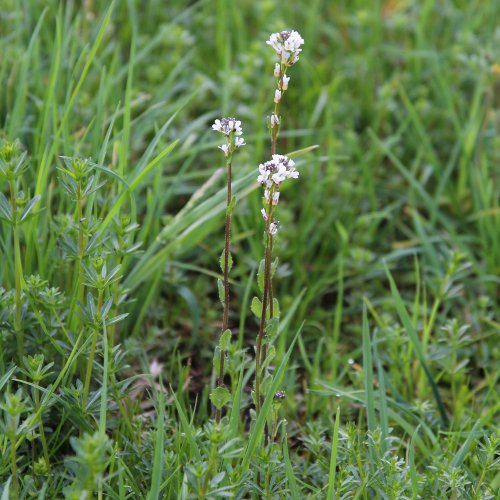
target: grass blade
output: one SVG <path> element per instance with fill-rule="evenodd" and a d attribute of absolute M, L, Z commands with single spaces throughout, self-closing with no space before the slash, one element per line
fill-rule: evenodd
<path fill-rule="evenodd" d="M 328 481 L 328 485 L 327 500 L 333 500 L 335 497 L 335 487 L 336 471 L 338 451 L 338 436 L 339 432 L 340 412 L 340 405 L 337 408 L 333 433 L 329 472 Z"/>
<path fill-rule="evenodd" d="M 438 390 L 437 385 L 427 364 L 422 347 L 405 306 L 400 295 L 393 278 L 387 267 L 385 267 L 390 284 L 391 291 L 399 317 L 409 336 L 416 354 L 424 371 L 432 390 L 438 409 L 440 413 L 442 422 L 446 428 L 449 424 L 449 420 Z"/>
<path fill-rule="evenodd" d="M 368 430 L 373 433 L 376 428 L 376 421 L 374 397 L 373 382 L 373 368 L 371 348 L 371 343 L 367 315 L 366 304 L 363 304 L 362 335 L 363 361 L 364 379 L 365 393 L 367 412 L 367 416 Z"/>
<path fill-rule="evenodd" d="M 300 497 L 296 479 L 293 471 L 293 467 L 290 458 L 288 448 L 288 437 L 286 431 L 284 433 L 283 449 L 283 453 L 285 461 L 285 469 L 291 496 L 292 500 L 299 500 Z"/>
<path fill-rule="evenodd" d="M 170 388 L 177 411 L 179 416 L 181 427 L 191 448 L 191 451 L 195 456 L 197 460 L 201 460 L 201 454 L 192 434 L 191 430 L 191 426 L 178 400 L 177 396 L 174 391 Z"/>
<path fill-rule="evenodd" d="M 165 405 L 165 401 L 162 381 L 160 379 L 160 388 L 158 392 L 158 399 L 157 403 L 158 407 L 158 414 L 156 428 L 154 459 L 151 483 L 151 487 L 147 497 L 148 500 L 158 500 L 161 496 L 162 475 L 164 459 L 164 425 Z"/>

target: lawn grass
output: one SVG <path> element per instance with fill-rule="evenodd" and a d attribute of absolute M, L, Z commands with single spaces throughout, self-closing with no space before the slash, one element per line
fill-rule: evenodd
<path fill-rule="evenodd" d="M 7 498 L 496 498 L 500 489 L 498 466 L 500 223 L 499 168 L 500 4 L 492 0 L 291 2 L 118 0 L 60 1 L 3 0 L 0 13 L 0 167 L 26 156 L 16 171 L 0 170 L 0 492 Z M 282 227 L 273 247 L 279 261 L 273 281 L 281 312 L 276 351 L 259 414 L 255 413 L 251 393 L 258 322 L 251 312 L 252 297 L 260 294 L 257 276 L 263 253 L 262 193 L 255 181 L 258 165 L 270 157 L 266 119 L 273 107 L 273 52 L 265 43 L 271 32 L 295 28 L 306 40 L 285 98 L 279 151 L 294 157 L 301 178 L 284 186 L 279 214 Z M 218 296 L 219 260 L 223 247 L 226 200 L 224 160 L 210 124 L 220 116 L 235 116 L 242 121 L 247 145 L 234 157 L 232 190 L 238 201 L 232 215 L 231 331 L 226 383 L 232 399 L 218 424 L 209 397 L 218 382 L 212 363 L 220 334 L 222 309 Z M 149 373 L 154 359 L 162 365 L 160 377 Z M 277 390 L 286 392 L 284 401 L 272 399 Z"/>

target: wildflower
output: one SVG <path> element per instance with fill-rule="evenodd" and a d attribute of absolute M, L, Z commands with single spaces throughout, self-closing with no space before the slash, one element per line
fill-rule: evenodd
<path fill-rule="evenodd" d="M 259 175 L 256 181 L 269 188 L 270 188 L 274 185 L 278 187 L 285 180 L 289 178 L 297 179 L 300 173 L 294 169 L 295 163 L 291 159 L 284 155 L 274 154 L 276 155 L 272 155 L 272 159 L 264 163 L 259 165 Z"/>
<path fill-rule="evenodd" d="M 276 185 L 280 185 L 287 177 L 287 170 L 284 164 L 279 163 L 277 166 L 277 169 L 273 175 L 272 173 L 272 180 Z"/>
<path fill-rule="evenodd" d="M 274 396 L 274 399 L 279 400 L 281 400 L 285 399 L 286 395 L 285 391 L 277 391 Z"/>
<path fill-rule="evenodd" d="M 282 93 L 279 89 L 276 89 L 275 92 L 274 102 L 277 103 L 279 103 L 281 99 Z"/>
<path fill-rule="evenodd" d="M 274 72 L 274 76 L 277 78 L 279 78 L 281 70 L 281 67 L 279 63 L 276 63 L 275 65 Z"/>
<path fill-rule="evenodd" d="M 213 130 L 220 132 L 227 136 L 233 133 L 237 136 L 243 135 L 242 134 L 241 121 L 237 120 L 234 118 L 224 118 L 220 119 L 216 119 L 212 127 Z"/>
<path fill-rule="evenodd" d="M 217 147 L 223 151 L 225 156 L 227 157 L 229 152 L 229 145 L 227 144 L 222 145 Z"/>
<path fill-rule="evenodd" d="M 267 221 L 268 219 L 267 213 L 266 212 L 264 208 L 261 209 L 261 213 L 262 215 L 264 220 Z"/>
<path fill-rule="evenodd" d="M 274 49 L 282 64 L 289 67 L 296 63 L 299 59 L 299 53 L 303 50 L 299 47 L 305 42 L 297 31 L 283 31 L 281 32 L 273 33 L 270 38 L 266 43 Z"/>
<path fill-rule="evenodd" d="M 280 120 L 278 116 L 274 113 L 272 113 L 271 116 L 270 120 L 270 124 L 271 128 L 274 128 L 274 126 L 279 124 L 280 122 Z"/>
<path fill-rule="evenodd" d="M 272 236 L 273 235 L 277 234 L 280 224 L 279 221 L 273 221 L 269 226 L 269 232 Z"/>
<path fill-rule="evenodd" d="M 280 194 L 279 190 L 278 192 L 277 190 L 273 195 L 272 199 L 272 203 L 273 205 L 277 205 L 279 200 Z"/>
<path fill-rule="evenodd" d="M 160 376 L 162 372 L 163 368 L 163 364 L 159 363 L 157 359 L 154 359 L 151 363 L 149 369 L 150 372 L 153 377 L 156 378 Z"/>
<path fill-rule="evenodd" d="M 260 175 L 258 176 L 257 181 L 258 182 L 263 185 L 265 184 L 267 185 L 270 174 L 270 169 L 267 169 L 266 164 L 260 164 L 259 167 L 259 171 Z"/>
<path fill-rule="evenodd" d="M 281 86 L 282 90 L 286 90 L 288 89 L 288 85 L 290 78 L 291 77 L 287 77 L 286 74 L 284 74 L 282 79 Z"/>
<path fill-rule="evenodd" d="M 238 148 L 246 144 L 243 138 L 241 137 L 236 137 L 235 140 L 235 147 Z"/>
<path fill-rule="evenodd" d="M 223 118 L 221 119 L 216 119 L 212 127 L 213 130 L 221 133 L 226 137 L 226 144 L 217 147 L 223 151 L 225 157 L 229 157 L 234 150 L 246 144 L 242 136 L 241 121 L 237 120 L 234 118 Z"/>

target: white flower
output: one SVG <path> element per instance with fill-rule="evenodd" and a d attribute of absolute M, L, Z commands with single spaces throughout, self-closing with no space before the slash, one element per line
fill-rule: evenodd
<path fill-rule="evenodd" d="M 299 174 L 294 167 L 295 163 L 290 159 L 283 155 L 276 154 L 272 155 L 272 159 L 264 163 L 259 165 L 259 174 L 257 181 L 269 189 L 274 184 L 279 187 L 283 181 L 289 178 L 298 179 Z"/>
<path fill-rule="evenodd" d="M 287 77 L 286 74 L 284 74 L 282 79 L 281 86 L 282 90 L 286 90 L 288 89 L 288 85 L 290 78 L 291 77 Z"/>
<path fill-rule="evenodd" d="M 260 174 L 257 179 L 257 182 L 264 184 L 268 181 L 270 175 L 270 171 L 266 169 L 265 164 L 260 164 L 259 167 L 259 172 Z"/>
<path fill-rule="evenodd" d="M 279 221 L 274 221 L 270 223 L 269 228 L 269 232 L 271 235 L 275 235 L 278 231 L 279 227 Z"/>
<path fill-rule="evenodd" d="M 270 195 L 270 191 L 267 189 L 265 189 L 264 193 L 264 197 L 267 203 L 268 202 L 269 202 Z"/>
<path fill-rule="evenodd" d="M 277 205 L 279 200 L 280 194 L 279 190 L 278 192 L 277 190 L 273 195 L 272 199 L 272 203 L 273 205 Z"/>
<path fill-rule="evenodd" d="M 267 213 L 266 212 L 264 208 L 261 209 L 261 213 L 262 215 L 264 220 L 267 221 L 268 219 Z"/>
<path fill-rule="evenodd" d="M 276 89 L 275 92 L 274 102 L 279 104 L 281 97 L 282 94 L 280 90 Z"/>
<path fill-rule="evenodd" d="M 218 119 L 217 118 L 212 126 L 212 129 L 216 131 L 222 132 L 222 128 L 221 121 Z"/>
<path fill-rule="evenodd" d="M 229 145 L 227 144 L 223 144 L 225 145 L 218 146 L 220 150 L 221 149 L 224 153 L 224 157 L 225 156 L 227 157 L 229 153 Z"/>
<path fill-rule="evenodd" d="M 281 70 L 280 64 L 278 63 L 275 64 L 274 72 L 274 76 L 277 78 L 279 78 Z"/>
<path fill-rule="evenodd" d="M 212 129 L 223 134 L 226 138 L 227 143 L 219 147 L 224 153 L 225 157 L 229 157 L 233 152 L 236 149 L 246 144 L 243 137 L 239 137 L 242 135 L 241 121 L 237 120 L 234 118 L 224 118 L 220 119 L 216 119 L 212 127 Z"/>
<path fill-rule="evenodd" d="M 233 132 L 236 136 L 240 136 L 242 134 L 241 121 L 237 120 L 234 118 L 223 118 L 221 119 L 216 119 L 212 127 L 213 130 L 220 132 L 227 136 L 228 136 Z"/>
<path fill-rule="evenodd" d="M 241 137 L 236 137 L 235 140 L 235 147 L 238 148 L 246 144 L 243 138 Z"/>
<path fill-rule="evenodd" d="M 280 120 L 278 116 L 274 113 L 272 113 L 270 120 L 270 124 L 271 128 L 274 128 L 274 126 L 279 124 L 280 122 Z"/>
<path fill-rule="evenodd" d="M 278 164 L 277 166 L 277 170 L 272 176 L 272 180 L 274 181 L 276 185 L 280 185 L 287 177 L 287 170 L 286 166 L 282 164 Z"/>
<path fill-rule="evenodd" d="M 155 358 L 151 363 L 149 369 L 151 375 L 155 378 L 159 377 L 161 375 L 163 368 L 163 364 L 159 363 Z"/>
<path fill-rule="evenodd" d="M 299 47 L 305 42 L 297 31 L 283 31 L 281 32 L 273 33 L 270 38 L 266 43 L 274 49 L 282 64 L 287 66 L 291 66 L 297 62 L 299 58 L 298 54 L 303 50 Z"/>
<path fill-rule="evenodd" d="M 236 121 L 234 125 L 234 129 L 236 137 L 237 136 L 241 136 L 242 134 L 241 121 Z"/>

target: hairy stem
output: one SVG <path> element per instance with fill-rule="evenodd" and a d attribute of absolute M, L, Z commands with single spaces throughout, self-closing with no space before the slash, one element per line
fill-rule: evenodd
<path fill-rule="evenodd" d="M 231 191 L 232 175 L 232 163 L 230 158 L 227 163 L 228 170 L 227 175 L 227 208 L 225 222 L 225 236 L 224 259 L 223 279 L 224 295 L 224 305 L 222 327 L 222 332 L 223 334 L 228 327 L 229 315 L 229 304 L 230 298 L 229 293 L 229 282 L 228 278 L 229 272 L 230 236 L 231 226 L 231 214 L 229 209 L 232 195 Z M 218 386 L 221 387 L 224 385 L 224 373 L 225 351 L 221 350 L 220 352 L 219 371 Z M 216 421 L 220 422 L 222 411 L 223 410 L 219 409 L 216 412 Z"/>
<path fill-rule="evenodd" d="M 272 197 L 270 197 L 267 213 L 266 230 L 266 246 L 265 253 L 264 276 L 264 286 L 262 306 L 262 312 L 260 320 L 259 331 L 257 339 L 256 354 L 255 384 L 256 400 L 256 404 L 257 414 L 260 410 L 261 404 L 261 398 L 260 389 L 261 381 L 262 351 L 262 345 L 266 324 L 267 308 L 270 292 L 271 257 L 272 247 L 272 237 L 270 233 L 270 227 L 272 216 Z"/>

